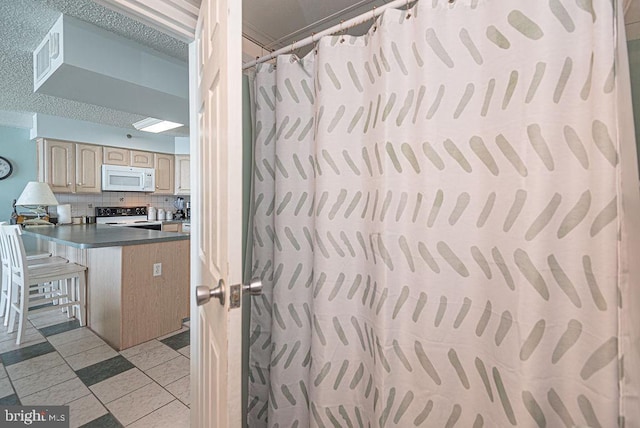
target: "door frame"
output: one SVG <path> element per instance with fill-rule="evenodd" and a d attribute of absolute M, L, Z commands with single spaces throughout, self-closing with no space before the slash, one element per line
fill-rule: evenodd
<path fill-rule="evenodd" d="M 197 153 L 199 134 L 197 114 L 198 108 L 198 75 L 196 29 L 200 9 L 199 0 L 93 0 L 98 3 L 188 44 L 189 103 L 190 153 Z M 247 386 L 248 351 L 245 347 L 244 340 L 249 327 L 248 321 L 250 314 L 250 296 L 243 293 L 242 304 L 242 333 L 243 337 L 242 356 L 243 390 L 241 404 L 246 409 L 248 399 L 246 390 Z M 194 238 L 198 236 L 200 225 L 194 222 L 191 226 L 192 237 L 190 267 L 191 275 L 190 294 L 189 299 L 191 308 L 197 308 L 194 289 L 197 285 L 197 271 L 200 267 L 197 261 L 197 247 Z M 258 45 L 242 37 L 242 48 L 244 60 L 254 59 L 262 50 Z M 201 182 L 199 169 L 191 167 L 191 196 L 199 191 Z M 198 322 L 190 322 L 190 340 L 191 344 L 197 343 L 199 336 Z M 191 380 L 191 394 L 192 400 L 196 395 L 198 385 L 192 369 Z M 244 239 L 249 239 L 252 230 L 243 230 Z M 246 412 L 243 412 L 243 426 L 246 426 Z M 194 352 L 198 348 L 193 347 L 191 358 L 194 363 Z M 191 156 L 192 165 L 198 160 Z M 243 205 L 243 211 L 248 210 L 249 206 Z M 243 274 L 245 270 L 244 265 L 245 261 L 243 253 Z M 243 164 L 247 160 L 243 153 Z M 246 148 L 247 144 L 243 140 L 242 145 Z M 237 73 L 243 73 L 241 67 Z M 247 282 L 250 278 L 241 278 Z M 144 4 L 144 8 L 140 8 L 140 4 Z"/>

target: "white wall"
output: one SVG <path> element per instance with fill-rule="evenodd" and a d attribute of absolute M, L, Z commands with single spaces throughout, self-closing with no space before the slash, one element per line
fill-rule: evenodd
<path fill-rule="evenodd" d="M 175 154 L 189 154 L 190 152 L 190 141 L 189 137 L 176 137 L 175 140 Z"/>
<path fill-rule="evenodd" d="M 49 138 L 94 144 L 130 148 L 165 153 L 175 153 L 175 138 L 170 136 L 120 128 L 83 121 L 40 114 L 35 114 L 30 138 Z M 128 133 L 132 138 L 126 138 Z"/>
<path fill-rule="evenodd" d="M 133 41 L 71 17 L 64 16 L 64 62 L 74 66 L 118 79 L 164 92 L 188 100 L 188 68 L 187 63 L 170 57 Z"/>

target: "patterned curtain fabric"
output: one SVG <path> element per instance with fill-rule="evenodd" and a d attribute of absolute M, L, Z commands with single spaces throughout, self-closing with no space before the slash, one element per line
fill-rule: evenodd
<path fill-rule="evenodd" d="M 637 231 L 639 201 L 635 145 L 630 117 L 629 86 L 620 2 L 576 0 L 420 0 L 411 10 L 388 10 L 363 37 L 340 35 L 324 38 L 307 57 L 281 56 L 274 65 L 259 65 L 255 76 L 254 275 L 263 279 L 265 293 L 253 301 L 250 337 L 249 427 L 473 426 L 478 427 L 640 426 L 638 391 L 638 285 L 629 236 Z"/>

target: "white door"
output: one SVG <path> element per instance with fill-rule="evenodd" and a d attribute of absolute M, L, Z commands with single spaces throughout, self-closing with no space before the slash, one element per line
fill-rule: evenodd
<path fill-rule="evenodd" d="M 191 256 L 192 287 L 191 314 L 192 397 L 191 426 L 201 428 L 206 427 L 233 428 L 241 426 L 241 381 L 241 309 L 232 307 L 240 302 L 240 285 L 242 278 L 242 123 L 241 0 L 202 0 L 196 32 L 196 38 L 190 49 L 190 69 L 192 74 L 190 91 L 191 107 L 192 212 Z M 199 307 L 194 300 L 196 286 L 204 285 L 213 289 L 220 282 L 224 283 L 224 305 L 215 297 Z"/>

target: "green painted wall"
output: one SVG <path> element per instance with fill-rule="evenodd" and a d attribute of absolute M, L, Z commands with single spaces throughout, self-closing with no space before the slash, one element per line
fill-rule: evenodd
<path fill-rule="evenodd" d="M 28 129 L 24 129 L 0 126 L 0 156 L 8 159 L 13 164 L 13 172 L 11 176 L 3 180 L 0 180 L 0 221 L 9 221 L 12 209 L 11 206 L 12 200 L 18 198 L 28 181 L 35 181 L 37 176 L 36 159 L 36 144 L 30 140 L 30 133 Z"/>
<path fill-rule="evenodd" d="M 246 252 L 250 244 L 251 240 L 249 239 L 251 235 L 249 219 L 251 196 L 251 187 L 252 167 L 253 161 L 251 113 L 249 90 L 249 80 L 247 76 L 243 74 L 243 186 L 243 262 L 244 282 L 247 283 L 251 280 L 250 276 L 251 272 L 251 256 Z M 248 405 L 248 378 L 249 356 L 249 348 L 251 297 L 247 295 L 244 295 L 242 307 L 242 324 L 243 328 L 242 337 L 242 399 L 243 409 L 246 409 Z M 242 412 L 243 422 L 242 420 L 243 427 L 247 427 L 247 417 L 246 412 Z"/>
<path fill-rule="evenodd" d="M 637 146 L 640 141 L 640 40 L 633 40 L 628 43 L 629 62 L 632 93 L 632 100 L 633 104 L 635 128 L 636 142 Z M 638 146 L 638 157 L 640 163 L 640 146 Z"/>

